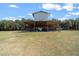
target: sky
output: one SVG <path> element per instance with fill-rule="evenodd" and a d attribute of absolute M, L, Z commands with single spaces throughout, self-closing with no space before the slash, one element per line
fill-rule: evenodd
<path fill-rule="evenodd" d="M 66 19 L 78 18 L 79 16 L 79 3 L 0 3 L 0 20 L 9 19 L 13 20 L 18 19 L 25 18 L 29 19 L 27 18 L 33 19 L 32 13 L 34 12 L 41 11 L 45 11 L 49 13 L 50 13 L 49 19 L 55 18 L 63 20 Z"/>

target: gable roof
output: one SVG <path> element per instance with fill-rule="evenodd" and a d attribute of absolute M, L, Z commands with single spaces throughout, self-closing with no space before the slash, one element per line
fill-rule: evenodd
<path fill-rule="evenodd" d="M 48 14 L 50 13 L 43 11 L 40 11 L 32 13 L 33 17 L 34 15 L 35 14 L 40 13 L 40 12 Z"/>

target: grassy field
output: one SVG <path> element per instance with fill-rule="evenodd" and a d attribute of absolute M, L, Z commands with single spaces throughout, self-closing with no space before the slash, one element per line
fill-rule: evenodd
<path fill-rule="evenodd" d="M 18 56 L 25 55 L 23 56 L 27 55 L 31 55 L 31 56 L 33 55 L 38 56 L 36 55 L 45 56 L 54 56 L 52 55 L 56 56 L 59 55 L 57 56 L 61 55 L 70 56 L 68 55 L 74 56 L 72 55 L 76 56 L 74 55 L 79 55 L 79 31 L 65 31 L 57 32 L 59 31 L 49 32 L 27 32 L 13 31 L 1 31 L 0 34 L 0 55 L 7 55 L 5 56 L 10 55 L 8 56 L 13 55 L 13 56 L 16 55 L 20 55 Z"/>

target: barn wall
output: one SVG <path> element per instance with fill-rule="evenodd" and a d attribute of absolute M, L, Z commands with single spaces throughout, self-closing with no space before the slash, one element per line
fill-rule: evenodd
<path fill-rule="evenodd" d="M 44 21 L 48 20 L 48 18 L 49 14 L 44 13 L 40 12 L 41 13 L 34 14 L 34 20 L 37 21 Z"/>

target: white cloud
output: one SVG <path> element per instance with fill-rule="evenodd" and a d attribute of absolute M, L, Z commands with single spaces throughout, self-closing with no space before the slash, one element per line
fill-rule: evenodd
<path fill-rule="evenodd" d="M 60 18 L 57 19 L 61 20 L 65 20 L 67 19 L 72 15 L 67 14 L 66 15 Z"/>
<path fill-rule="evenodd" d="M 16 8 L 20 8 L 18 6 L 14 5 L 9 5 L 9 7 Z"/>
<path fill-rule="evenodd" d="M 14 20 L 12 21 L 17 20 L 21 20 L 21 18 L 19 17 L 5 17 L 1 19 L 4 20 Z"/>
<path fill-rule="evenodd" d="M 42 4 L 42 8 L 49 10 L 58 10 L 56 11 L 62 10 L 61 6 L 58 4 L 57 4 L 45 3 L 46 4 Z"/>
<path fill-rule="evenodd" d="M 42 8 L 49 10 L 55 10 L 59 11 L 64 9 L 68 11 L 71 11 L 75 9 L 77 7 L 73 7 L 75 6 L 71 3 L 66 3 L 66 4 L 62 6 L 59 4 L 55 4 L 47 3 L 45 4 L 46 3 L 42 4 Z"/>
<path fill-rule="evenodd" d="M 6 18 L 2 18 L 2 20 L 16 20 L 16 18 L 14 17 L 4 17 Z"/>
<path fill-rule="evenodd" d="M 72 15 L 67 14 L 63 17 L 57 19 L 61 20 L 65 20 L 68 19 L 69 15 L 70 16 Z"/>
<path fill-rule="evenodd" d="M 67 17 L 72 16 L 68 14 L 66 15 L 64 16 Z"/>
<path fill-rule="evenodd" d="M 54 17 L 54 15 L 50 14 L 50 17 Z"/>
<path fill-rule="evenodd" d="M 67 10 L 68 11 L 72 11 L 75 7 L 74 8 L 73 4 L 65 4 L 62 8 Z"/>
<path fill-rule="evenodd" d="M 79 9 L 79 6 L 76 8 Z"/>
<path fill-rule="evenodd" d="M 65 17 L 61 17 L 63 18 L 57 18 L 60 20 L 64 20 L 68 18 Z"/>
<path fill-rule="evenodd" d="M 26 16 L 17 16 L 20 18 L 24 18 Z"/>
<path fill-rule="evenodd" d="M 28 13 L 27 15 L 32 16 L 32 13 Z"/>
<path fill-rule="evenodd" d="M 69 15 L 78 16 L 79 16 L 79 12 L 69 12 Z"/>

